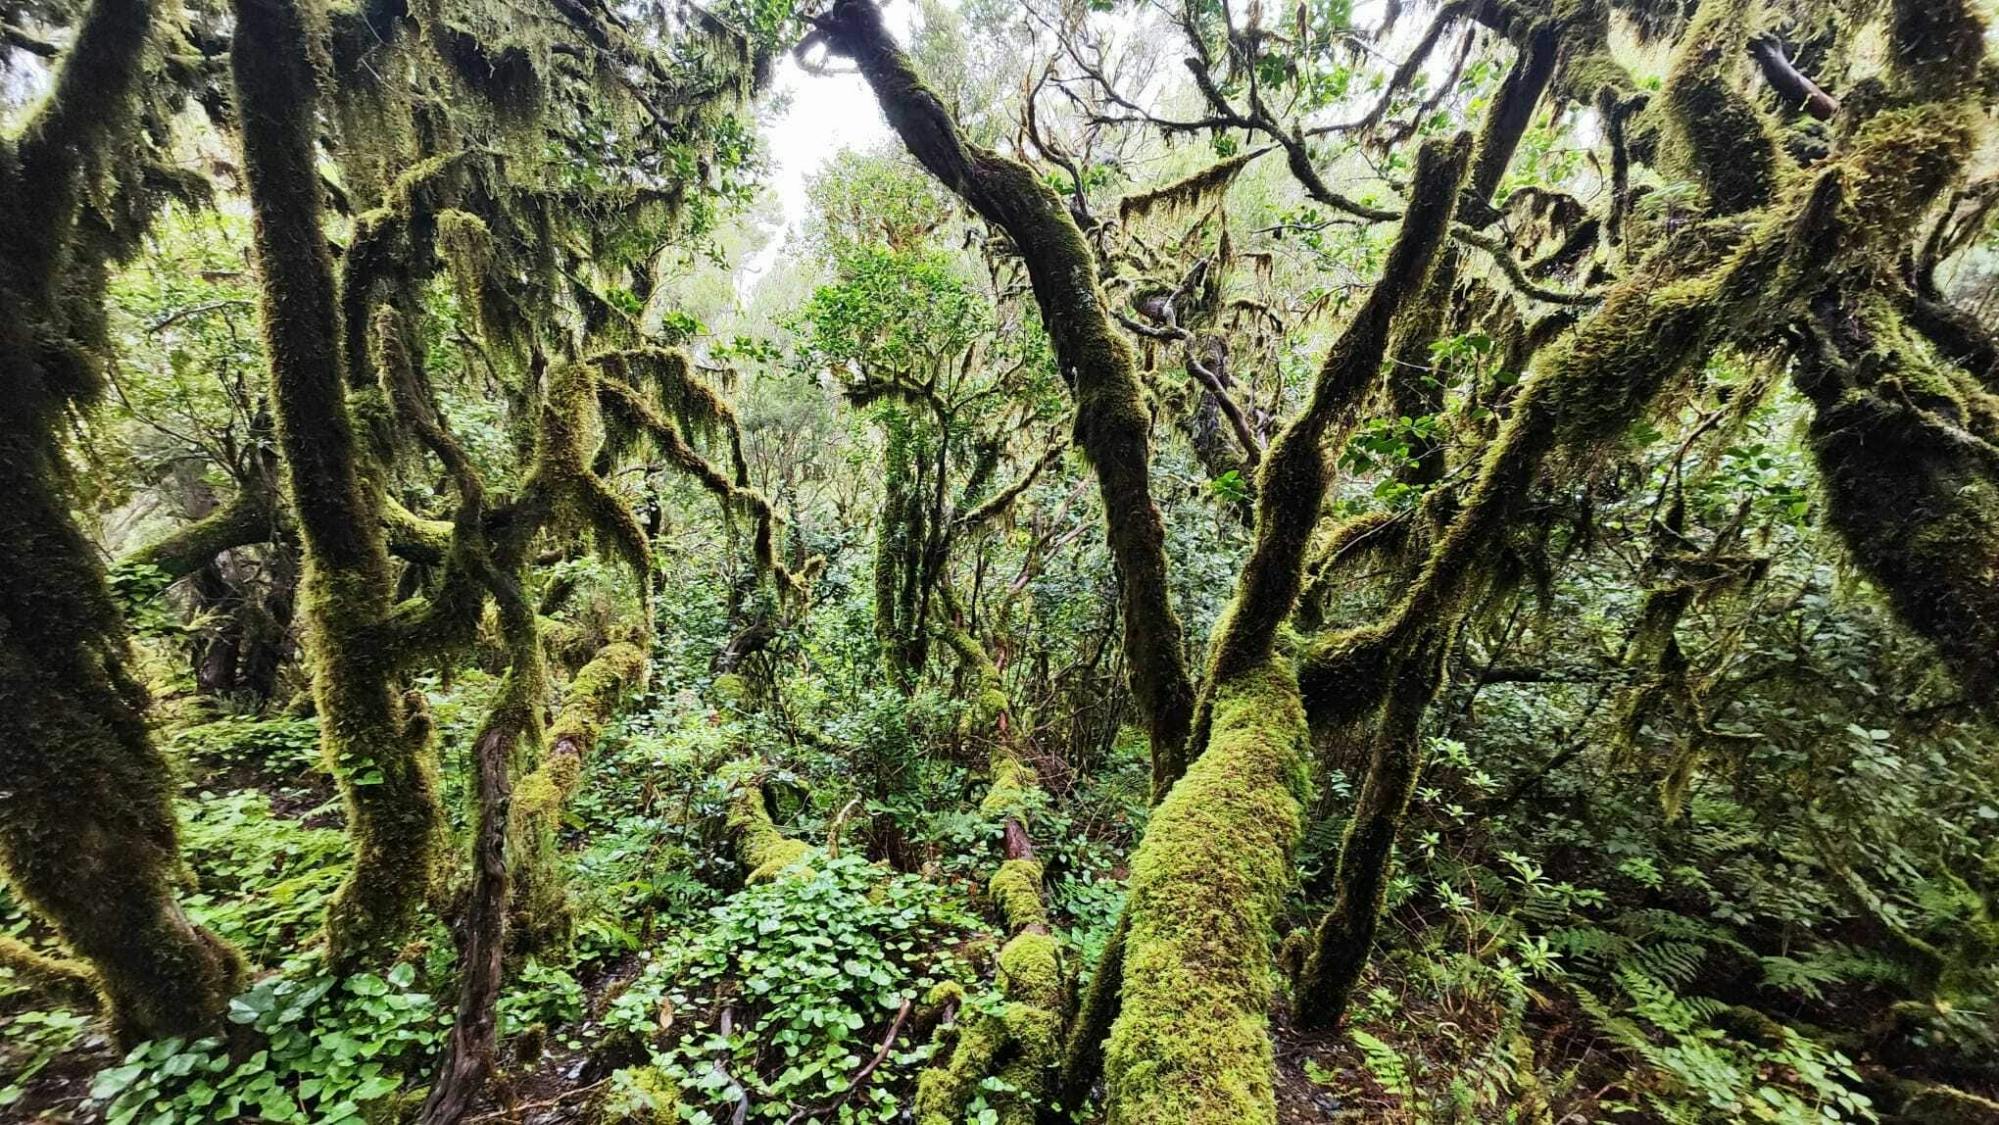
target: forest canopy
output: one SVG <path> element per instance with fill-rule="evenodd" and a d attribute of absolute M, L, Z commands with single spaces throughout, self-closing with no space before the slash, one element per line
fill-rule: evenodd
<path fill-rule="evenodd" d="M 1999 13 L 1989 0 L 193 0 L 0 0 L 0 1121 L 594 1125 L 1503 1122 L 1999 1123 Z M 873 104 L 862 122 L 810 103 L 840 90 Z"/>

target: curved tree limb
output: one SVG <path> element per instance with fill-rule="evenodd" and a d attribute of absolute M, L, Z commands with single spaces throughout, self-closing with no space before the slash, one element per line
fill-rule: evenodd
<path fill-rule="evenodd" d="M 830 48 L 853 59 L 873 89 L 887 119 L 919 162 L 985 218 L 1008 234 L 1023 258 L 1064 378 L 1076 396 L 1076 440 L 1095 467 L 1107 515 L 1111 551 L 1118 565 L 1133 692 L 1151 737 L 1155 792 L 1163 792 L 1183 771 L 1194 694 L 1185 659 L 1183 629 L 1167 597 L 1163 522 L 1151 493 L 1149 419 L 1130 348 L 1106 315 L 1095 259 L 1062 200 L 1026 166 L 967 142 L 939 100 L 924 84 L 887 31 L 873 0 L 839 0 L 816 24 Z"/>

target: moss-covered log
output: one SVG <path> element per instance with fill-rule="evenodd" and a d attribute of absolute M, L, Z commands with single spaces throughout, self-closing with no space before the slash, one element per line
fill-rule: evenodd
<path fill-rule="evenodd" d="M 1005 1004 L 997 1013 L 966 1012 L 961 1015 L 954 1045 L 945 1065 L 926 1070 L 919 1079 L 915 1109 L 919 1125 L 956 1125 L 985 1078 L 998 1077 L 1008 1089 L 990 1099 L 1002 1125 L 1033 1125 L 1060 1058 L 1069 989 L 1059 940 L 1051 933 L 1042 884 L 1044 870 L 1034 851 L 1030 831 L 1033 814 L 1045 799 L 1033 767 L 1019 756 L 1011 707 L 1000 670 L 983 645 L 962 626 L 963 611 L 947 587 L 942 587 L 944 636 L 973 683 L 966 732 L 990 741 L 990 786 L 979 811 L 1000 826 L 1004 856 L 988 883 L 988 897 L 998 909 L 1009 936 L 998 953 L 996 982 Z"/>
<path fill-rule="evenodd" d="M 0 631 L 0 832 L 0 857 L 10 889 L 92 967 L 116 1036 L 125 1041 L 215 1031 L 241 972 L 236 954 L 188 920 L 173 896 L 179 861 L 172 778 L 144 727 L 145 694 L 130 672 L 125 627 L 93 547 L 72 519 L 64 443 L 71 409 L 89 406 L 103 386 L 96 350 L 103 344 L 108 219 L 86 203 L 124 189 L 105 180 L 134 123 L 133 100 L 154 6 L 139 0 L 95 0 L 84 12 L 49 94 L 15 135 L 0 138 L 0 415 Z"/>
<path fill-rule="evenodd" d="M 1305 722 L 1292 672 L 1279 657 L 1219 686 L 1208 747 L 1155 811 L 1131 865 L 1123 956 L 1122 1005 L 1106 1047 L 1104 1065 L 1109 1122 L 1226 1125 L 1275 1121 L 1274 1066 L 1267 1019 L 1276 986 L 1274 921 L 1295 878 L 1293 863 L 1309 787 Z"/>
<path fill-rule="evenodd" d="M 1005 231 L 1022 257 L 1063 376 L 1076 398 L 1076 440 L 1096 472 L 1106 512 L 1111 550 L 1117 563 L 1131 685 L 1152 742 L 1155 793 L 1162 793 L 1184 769 L 1195 696 L 1183 649 L 1183 629 L 1169 602 L 1163 521 L 1153 500 L 1150 481 L 1150 419 L 1130 348 L 1107 315 L 1095 258 L 1061 198 L 1027 166 L 970 143 L 888 33 L 873 0 L 839 0 L 816 26 L 833 50 L 852 58 L 874 91 L 886 118 L 921 164 L 988 221 Z"/>
<path fill-rule="evenodd" d="M 384 956 L 400 941 L 432 886 L 440 821 L 428 751 L 428 722 L 411 710 L 391 679 L 395 664 L 382 653 L 392 592 L 377 489 L 366 476 L 344 390 L 333 268 L 320 224 L 321 202 L 315 150 L 319 29 L 294 0 L 240 0 L 232 56 L 241 117 L 246 176 L 255 221 L 254 248 L 262 286 L 264 332 L 278 436 L 306 560 L 301 590 L 325 755 L 340 782 L 355 850 L 354 867 L 328 909 L 327 934 L 332 963 L 346 967 Z"/>
<path fill-rule="evenodd" d="M 771 881 L 788 870 L 809 868 L 812 860 L 820 854 L 820 850 L 805 842 L 785 835 L 775 824 L 765 799 L 760 778 L 751 762 L 734 779 L 727 811 L 727 826 L 736 848 L 738 861 L 746 873 L 745 881 L 752 884 Z"/>
<path fill-rule="evenodd" d="M 557 854 L 557 833 L 565 807 L 582 782 L 584 766 L 622 698 L 645 681 L 648 669 L 645 653 L 630 643 L 614 642 L 605 646 L 570 680 L 561 710 L 549 729 L 547 756 L 517 784 L 514 797 L 514 855 L 513 933 L 516 946 L 532 950 L 567 944 L 573 919 Z"/>

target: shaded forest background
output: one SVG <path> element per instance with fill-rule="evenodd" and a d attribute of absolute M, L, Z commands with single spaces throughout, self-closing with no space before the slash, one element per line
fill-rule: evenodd
<path fill-rule="evenodd" d="M 925 0 L 921 3 L 637 0 L 0 0 L 0 1120 L 72 1122 L 1121 1122 L 1999 1122 L 1999 160 L 1993 12 L 1984 0 Z M 778 70 L 860 76 L 891 136 L 828 160 L 787 211 L 761 136 Z"/>

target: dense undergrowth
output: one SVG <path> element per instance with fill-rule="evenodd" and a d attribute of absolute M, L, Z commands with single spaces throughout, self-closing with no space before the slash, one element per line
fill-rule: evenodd
<path fill-rule="evenodd" d="M 1975 891 L 1999 811 L 1991 742 L 1933 705 L 1936 685 L 1883 618 L 1854 605 L 1790 498 L 1801 493 L 1798 462 L 1748 440 L 1722 455 L 1783 518 L 1763 548 L 1773 560 L 1760 601 L 1713 605 L 1709 719 L 1740 752 L 1681 781 L 1679 718 L 1664 710 L 1628 721 L 1636 686 L 1610 662 L 1640 609 L 1631 599 L 1557 617 L 1602 581 L 1587 547 L 1521 606 L 1513 631 L 1478 662 L 1500 670 L 1526 650 L 1594 654 L 1533 681 L 1460 683 L 1444 701 L 1388 895 L 1389 932 L 1344 1037 L 1280 1034 L 1288 1113 L 1356 1109 L 1414 1120 L 1498 1119 L 1865 1121 L 1876 1119 L 1865 1068 L 1913 1058 L 1972 1087 L 1991 1081 L 1991 906 Z M 576 914 L 574 945 L 511 973 L 499 1007 L 505 1059 L 490 1110 L 541 1105 L 550 1120 L 725 1121 L 744 1103 L 750 1120 L 893 1120 L 940 1047 L 931 1034 L 945 996 L 965 1015 L 999 1003 L 987 970 L 998 943 L 983 884 L 995 832 L 976 814 L 977 764 L 958 750 L 961 704 L 942 693 L 887 693 L 853 670 L 850 634 L 830 604 L 812 628 L 780 640 L 808 670 L 748 678 L 768 707 L 717 689 L 705 663 L 725 624 L 722 605 L 697 597 L 666 601 L 651 691 L 616 724 L 561 829 Z M 338 806 L 314 754 L 313 719 L 202 716 L 192 705 L 166 738 L 182 783 L 190 914 L 267 968 L 231 1005 L 229 1038 L 145 1043 L 119 1057 L 81 1011 L 8 997 L 9 1111 L 139 1120 L 387 1121 L 419 1094 L 448 1027 L 453 944 L 441 927 L 416 938 L 386 971 L 332 978 L 307 947 L 347 859 Z M 1037 823 L 1068 972 L 1091 964 L 1119 910 L 1122 855 L 1146 820 L 1144 746 L 1127 732 L 1053 799 Z M 785 832 L 826 849 L 792 876 L 744 886 L 727 837 L 727 807 L 742 784 L 761 786 Z M 1328 773 L 1301 859 L 1307 897 L 1336 847 L 1350 778 Z M 440 729 L 465 731 L 495 684 L 476 670 L 427 690 Z M 1890 928 L 1949 959 L 1930 967 L 1882 939 Z M 27 916 L 10 906 L 8 932 L 39 941 Z M 891 840 L 902 874 L 867 858 Z M 988 1118 L 989 1078 L 967 1119 Z M 1649 501 L 1642 478 L 1629 491 L 1634 515 Z"/>
<path fill-rule="evenodd" d="M 869 0 L 475 4 L 0 2 L 0 1122 L 430 1125 L 983 1125 L 1999 1123 L 1999 506 L 1998 70 L 1985 0 L 1508 0 L 1485 3 L 921 3 L 906 27 Z M 830 156 L 792 193 L 754 134 L 772 88 L 864 87 L 885 112 L 879 144 Z"/>

